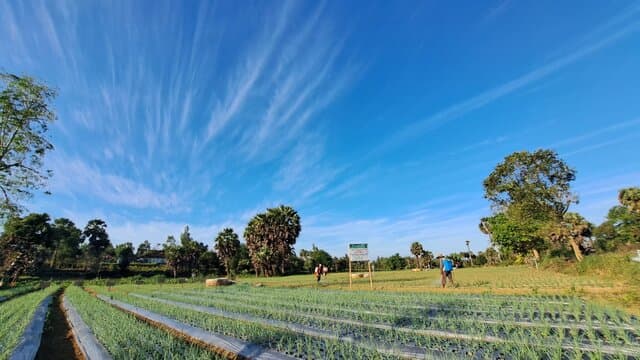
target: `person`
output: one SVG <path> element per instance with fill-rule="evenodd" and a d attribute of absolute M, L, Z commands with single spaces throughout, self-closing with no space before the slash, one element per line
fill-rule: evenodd
<path fill-rule="evenodd" d="M 440 260 L 441 283 L 443 289 L 446 287 L 447 279 L 452 285 L 454 284 L 453 279 L 453 260 L 446 258 L 443 254 L 439 254 L 437 258 Z"/>
<path fill-rule="evenodd" d="M 329 270 L 327 266 L 323 266 L 322 271 L 323 276 L 325 279 L 327 275 Z"/>
<path fill-rule="evenodd" d="M 321 278 L 322 272 L 322 264 L 319 264 L 315 267 L 314 271 L 314 275 L 316 278 L 318 284 Z"/>

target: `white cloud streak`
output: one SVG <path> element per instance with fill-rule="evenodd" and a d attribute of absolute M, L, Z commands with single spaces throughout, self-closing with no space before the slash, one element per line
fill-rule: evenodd
<path fill-rule="evenodd" d="M 418 137 L 426 132 L 496 101 L 510 94 L 542 79 L 621 39 L 625 36 L 640 29 L 640 23 L 635 22 L 621 28 L 612 34 L 595 41 L 530 72 L 466 100 L 452 105 L 422 120 L 414 122 L 394 134 L 372 153 L 377 154 L 405 143 Z"/>

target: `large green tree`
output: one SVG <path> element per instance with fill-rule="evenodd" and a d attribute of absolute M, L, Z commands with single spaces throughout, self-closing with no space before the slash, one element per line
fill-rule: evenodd
<path fill-rule="evenodd" d="M 31 273 L 37 270 L 45 260 L 46 256 L 53 244 L 53 232 L 51 227 L 49 215 L 45 213 L 39 214 L 33 213 L 23 217 L 12 217 L 7 220 L 4 225 L 4 231 L 0 239 L 0 286 L 4 285 L 7 281 L 13 286 L 21 275 Z"/>
<path fill-rule="evenodd" d="M 51 268 L 61 265 L 70 265 L 75 263 L 80 253 L 80 245 L 83 241 L 82 236 L 82 231 L 70 220 L 66 218 L 57 218 L 53 224 L 53 230 L 54 250 L 51 259 Z"/>
<path fill-rule="evenodd" d="M 559 224 L 572 203 L 577 203 L 577 198 L 570 190 L 570 184 L 575 178 L 575 171 L 571 168 L 551 150 L 538 150 L 534 152 L 522 151 L 511 154 L 499 163 L 483 183 L 486 198 L 491 202 L 494 216 L 481 220 L 480 226 L 482 231 L 489 234 L 494 244 L 524 255 L 532 251 L 538 259 L 538 250 L 544 247 L 548 236 L 544 231 L 552 224 Z"/>
<path fill-rule="evenodd" d="M 250 220 L 245 230 L 244 235 L 249 252 L 257 275 L 261 273 L 266 276 L 284 274 L 290 259 L 294 254 L 293 247 L 301 231 L 300 218 L 296 211 L 292 207 L 282 205 L 278 207 L 269 209 L 264 213 L 258 214 Z"/>
<path fill-rule="evenodd" d="M 223 262 L 227 275 L 235 274 L 236 269 L 231 267 L 238 262 L 233 260 L 237 257 L 240 246 L 239 238 L 232 228 L 224 228 L 217 236 L 215 240 L 215 247 L 218 256 Z"/>
<path fill-rule="evenodd" d="M 22 209 L 20 201 L 32 196 L 32 192 L 43 187 L 52 172 L 43 169 L 43 160 L 46 152 L 52 150 L 53 146 L 45 136 L 49 125 L 56 117 L 50 106 L 51 102 L 55 96 L 54 90 L 29 77 L 23 77 L 5 73 L 0 73 L 0 191 L 2 198 L 0 205 L 0 216 L 5 218 L 12 215 L 17 215 Z"/>
<path fill-rule="evenodd" d="M 107 225 L 102 219 L 93 219 L 88 222 L 83 231 L 82 238 L 87 241 L 87 250 L 90 263 L 92 270 L 97 272 L 99 274 L 103 257 L 107 249 L 112 246 L 106 229 Z"/>

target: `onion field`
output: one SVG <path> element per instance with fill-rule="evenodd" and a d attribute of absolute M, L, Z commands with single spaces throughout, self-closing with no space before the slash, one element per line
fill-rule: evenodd
<path fill-rule="evenodd" d="M 418 293 L 385 293 L 307 289 L 287 289 L 242 285 L 225 288 L 206 289 L 199 287 L 170 285 L 158 286 L 122 286 L 110 288 L 98 287 L 94 290 L 111 298 L 213 332 L 235 337 L 294 357 L 307 359 L 400 358 L 546 359 L 631 359 L 640 357 L 640 321 L 625 313 L 587 303 L 574 297 L 560 296 L 513 296 Z"/>
<path fill-rule="evenodd" d="M 66 316 L 84 357 L 90 359 L 207 359 L 242 358 L 279 360 L 308 359 L 622 359 L 627 360 L 640 358 L 640 320 L 625 312 L 593 304 L 572 296 L 470 294 L 354 291 L 304 288 L 259 287 L 243 284 L 226 287 L 207 288 L 199 284 L 157 284 L 159 285 L 67 286 L 62 294 Z M 0 360 L 14 357 L 19 343 L 30 336 L 25 329 L 44 300 L 57 293 L 60 286 L 50 286 L 43 290 L 32 290 L 0 303 Z"/>

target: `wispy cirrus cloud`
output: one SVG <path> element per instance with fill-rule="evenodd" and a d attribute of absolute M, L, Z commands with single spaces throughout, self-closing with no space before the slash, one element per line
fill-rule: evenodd
<path fill-rule="evenodd" d="M 106 173 L 76 158 L 59 157 L 50 162 L 54 175 L 50 187 L 53 193 L 70 195 L 74 196 L 78 195 L 96 197 L 114 205 L 118 205 L 141 209 L 149 208 L 154 209 L 161 209 L 171 211 L 182 211 L 187 210 L 178 195 L 174 193 L 168 194 L 160 193 L 151 189 L 146 185 L 120 175 Z"/>
<path fill-rule="evenodd" d="M 618 27 L 613 31 L 579 48 L 525 74 L 503 84 L 488 90 L 461 102 L 452 105 L 426 118 L 412 123 L 398 131 L 391 136 L 371 153 L 378 154 L 415 139 L 421 135 L 442 125 L 496 101 L 525 87 L 547 77 L 593 53 L 602 49 L 618 41 L 627 35 L 640 30 L 640 23 L 632 22 Z"/>
<path fill-rule="evenodd" d="M 427 209 L 423 209 L 392 217 L 354 219 L 326 225 L 316 224 L 309 226 L 303 227 L 302 240 L 298 248 L 310 247 L 312 243 L 323 243 L 323 248 L 336 255 L 345 253 L 349 243 L 364 242 L 369 243 L 370 256 L 374 257 L 391 254 L 397 252 L 403 255 L 409 255 L 410 244 L 415 241 L 421 242 L 426 249 L 435 252 L 447 252 L 460 251 L 464 249 L 465 240 L 471 240 L 474 250 L 482 250 L 488 246 L 488 240 L 478 231 L 477 226 L 478 219 L 487 214 L 485 209 L 468 209 L 462 212 L 447 213 L 440 210 L 435 211 Z"/>

